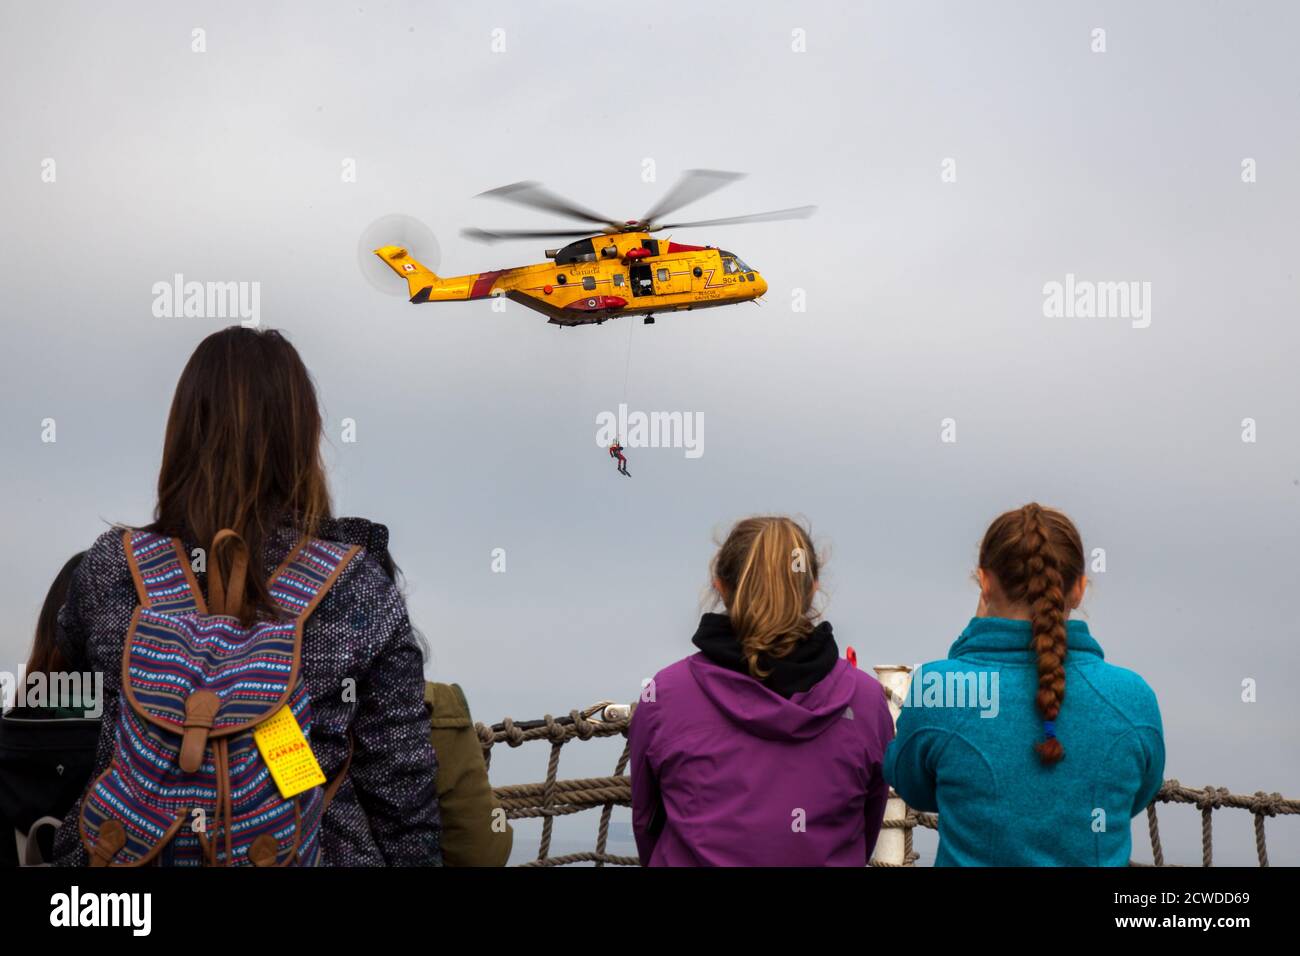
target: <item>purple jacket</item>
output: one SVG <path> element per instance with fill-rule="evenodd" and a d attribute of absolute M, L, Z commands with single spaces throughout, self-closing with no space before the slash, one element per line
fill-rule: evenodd
<path fill-rule="evenodd" d="M 784 698 L 750 676 L 720 666 L 700 652 L 659 671 L 636 708 L 629 731 L 634 832 L 641 862 L 648 866 L 864 866 L 879 834 L 888 793 L 881 762 L 895 731 L 880 683 L 841 658 L 812 689 Z"/>

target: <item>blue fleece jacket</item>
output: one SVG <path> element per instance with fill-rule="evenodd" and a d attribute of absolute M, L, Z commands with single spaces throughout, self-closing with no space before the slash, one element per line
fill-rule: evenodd
<path fill-rule="evenodd" d="M 1083 621 L 1068 621 L 1065 696 L 1054 729 L 1066 757 L 1054 766 L 1043 766 L 1032 746 L 1044 738 L 1044 723 L 1036 707 L 1037 672 L 1029 622 L 997 618 L 974 618 L 950 649 L 948 659 L 923 665 L 915 674 L 885 761 L 885 777 L 912 808 L 939 813 L 940 843 L 935 865 L 1073 866 L 1124 866 L 1130 861 L 1130 820 L 1147 807 L 1162 783 L 1165 756 L 1161 720 L 1155 694 L 1138 674 L 1105 662 L 1103 652 Z"/>

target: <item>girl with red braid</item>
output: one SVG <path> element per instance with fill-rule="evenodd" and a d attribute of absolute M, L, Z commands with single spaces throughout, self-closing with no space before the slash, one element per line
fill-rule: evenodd
<path fill-rule="evenodd" d="M 1063 513 L 1032 503 L 998 517 L 983 536 L 977 571 L 980 593 L 976 614 L 942 660 L 924 665 L 915 672 L 885 763 L 886 778 L 913 809 L 939 813 L 940 842 L 935 865 L 1128 865 L 1131 847 L 1130 820 L 1148 806 L 1162 783 L 1164 764 L 1162 725 L 1155 695 L 1139 675 L 1109 663 L 1085 622 L 1069 619 L 1087 591 L 1084 550 L 1078 530 Z"/>

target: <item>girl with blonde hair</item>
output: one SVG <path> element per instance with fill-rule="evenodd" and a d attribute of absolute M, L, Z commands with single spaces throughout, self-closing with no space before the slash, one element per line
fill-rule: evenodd
<path fill-rule="evenodd" d="M 699 651 L 659 672 L 642 692 L 629 731 L 635 838 L 643 865 L 744 865 L 753 866 L 866 865 L 878 836 L 888 794 L 881 763 L 894 729 L 880 684 L 840 656 L 829 621 L 818 621 L 813 605 L 821 567 L 807 530 L 785 516 L 744 519 L 733 528 L 712 562 L 712 585 L 726 612 L 704 614 L 692 642 Z"/>

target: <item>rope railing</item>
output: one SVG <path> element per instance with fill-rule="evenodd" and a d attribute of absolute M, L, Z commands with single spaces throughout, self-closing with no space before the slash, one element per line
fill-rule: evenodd
<path fill-rule="evenodd" d="M 509 819 L 543 819 L 538 856 L 522 866 L 547 867 L 584 863 L 637 866 L 638 858 L 607 854 L 609 824 L 614 806 L 631 806 L 631 782 L 627 772 L 629 754 L 626 742 L 612 776 L 563 780 L 558 778 L 560 751 L 570 741 L 626 735 L 630 720 L 629 707 L 604 702 L 582 711 L 572 711 L 565 717 L 517 722 L 509 718 L 490 727 L 478 722 L 476 729 L 489 770 L 494 745 L 503 743 L 512 748 L 537 740 L 548 740 L 551 746 L 545 781 L 493 788 Z M 1153 864 L 1129 863 L 1134 866 L 1173 866 L 1166 862 L 1158 828 L 1157 803 L 1191 804 L 1201 811 L 1202 867 L 1213 866 L 1213 812 L 1226 808 L 1247 810 L 1253 815 L 1257 858 L 1261 867 L 1269 867 L 1264 819 L 1275 816 L 1300 814 L 1300 801 L 1274 793 L 1236 794 L 1219 787 L 1189 788 L 1174 779 L 1166 780 L 1147 810 Z M 594 850 L 556 856 L 549 855 L 554 818 L 596 809 L 601 811 Z M 871 861 L 872 867 L 914 866 L 921 856 L 912 848 L 915 828 L 938 830 L 938 813 L 920 812 L 908 807 L 903 818 L 883 821 L 884 828 L 904 830 L 904 863 Z"/>
<path fill-rule="evenodd" d="M 548 714 L 540 720 L 516 722 L 510 718 L 490 727 L 478 722 L 476 729 L 490 772 L 493 745 L 503 743 L 512 748 L 537 740 L 548 740 L 551 745 L 546 777 L 542 782 L 497 787 L 493 791 L 510 819 L 541 818 L 543 822 L 537 857 L 523 865 L 543 868 L 589 862 L 600 868 L 605 865 L 637 866 L 638 858 L 608 854 L 606 850 L 613 806 L 631 806 L 631 785 L 627 770 L 629 753 L 626 741 L 612 777 L 558 780 L 558 766 L 562 747 L 570 741 L 621 735 L 626 738 L 630 717 L 630 707 L 604 702 L 583 711 L 571 711 L 568 717 L 555 718 Z M 596 809 L 601 810 L 594 850 L 556 856 L 549 855 L 554 817 Z"/>
<path fill-rule="evenodd" d="M 1252 795 L 1234 794 L 1225 789 L 1208 786 L 1202 789 L 1187 788 L 1173 778 L 1164 783 L 1153 802 L 1147 807 L 1148 827 L 1152 847 L 1154 866 L 1165 866 L 1164 855 L 1159 835 L 1156 802 L 1189 804 L 1197 806 L 1201 811 L 1202 847 L 1202 867 L 1213 866 L 1212 825 L 1214 811 L 1223 808 L 1247 809 L 1254 817 L 1254 827 L 1257 857 L 1261 868 L 1269 866 L 1264 824 L 1266 817 L 1300 814 L 1300 800 L 1285 798 L 1280 794 L 1257 791 Z"/>

